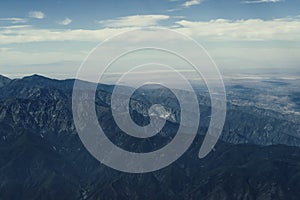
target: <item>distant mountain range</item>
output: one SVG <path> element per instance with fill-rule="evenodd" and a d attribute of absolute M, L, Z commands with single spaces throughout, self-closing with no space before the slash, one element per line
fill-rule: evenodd
<path fill-rule="evenodd" d="M 101 164 L 90 155 L 83 146 L 77 134 L 72 117 L 71 102 L 74 80 L 55 80 L 36 75 L 17 79 L 9 79 L 0 75 L 0 199 L 137 199 L 298 199 L 300 184 L 300 129 L 299 122 L 290 116 L 269 110 L 248 106 L 240 106 L 228 104 L 227 118 L 221 139 L 213 151 L 205 158 L 199 161 L 197 154 L 210 119 L 210 102 L 208 97 L 202 94 L 198 95 L 201 114 L 199 133 L 191 148 L 177 161 L 171 165 L 156 172 L 144 174 L 128 174 L 115 171 Z M 110 105 L 110 98 L 114 85 L 98 85 L 95 102 L 100 124 L 110 139 L 117 145 L 128 150 L 138 152 L 145 152 L 160 148 L 172 140 L 177 130 L 180 116 L 180 109 L 175 97 L 164 87 L 149 87 L 141 88 L 134 93 L 130 102 L 131 116 L 136 123 L 141 125 L 149 123 L 148 108 L 154 103 L 164 103 L 168 112 L 166 125 L 158 135 L 150 139 L 138 139 L 130 137 L 122 132 L 116 125 L 111 114 Z"/>

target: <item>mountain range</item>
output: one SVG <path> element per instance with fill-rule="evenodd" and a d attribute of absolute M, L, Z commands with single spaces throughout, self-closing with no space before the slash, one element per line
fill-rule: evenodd
<path fill-rule="evenodd" d="M 78 137 L 72 116 L 72 90 L 75 79 L 56 80 L 37 75 L 17 79 L 10 79 L 0 75 L 0 199 L 181 199 L 298 199 L 300 184 L 300 130 L 299 121 L 293 116 L 258 107 L 236 105 L 228 102 L 227 117 L 221 139 L 210 154 L 203 159 L 199 159 L 197 155 L 210 120 L 210 101 L 208 95 L 198 94 L 199 105 L 201 112 L 201 120 L 198 134 L 194 142 L 187 152 L 178 160 L 169 166 L 156 172 L 141 174 L 130 174 L 116 171 L 100 163 L 88 153 Z M 148 108 L 155 103 L 162 103 L 166 108 L 165 115 L 158 114 L 166 118 L 167 122 L 165 126 L 155 137 L 148 139 L 137 139 L 124 134 L 117 126 L 111 114 L 110 99 L 114 86 L 110 85 L 98 84 L 95 103 L 100 125 L 105 130 L 106 136 L 117 145 L 129 151 L 142 152 L 148 152 L 162 147 L 172 140 L 178 128 L 180 116 L 180 110 L 177 100 L 167 88 L 161 87 L 149 87 L 139 88 L 132 97 L 130 103 L 130 113 L 132 118 L 137 124 L 142 125 L 149 123 Z"/>

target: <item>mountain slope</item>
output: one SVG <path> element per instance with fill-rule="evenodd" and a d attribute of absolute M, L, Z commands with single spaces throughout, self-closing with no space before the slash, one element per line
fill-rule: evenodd
<path fill-rule="evenodd" d="M 62 199 L 74 199 L 80 197 L 80 185 L 78 181 L 78 176 L 72 166 L 60 154 L 56 152 L 54 147 L 47 141 L 32 133 L 24 132 L 17 136 L 12 141 L 11 137 L 7 142 L 1 144 L 0 150 L 2 158 L 0 161 L 0 199 L 55 199 L 59 197 Z"/>
<path fill-rule="evenodd" d="M 35 126 L 35 132 L 63 132 L 75 134 L 75 127 L 72 119 L 71 102 L 72 92 L 74 80 L 55 80 L 40 76 L 36 75 L 32 76 L 13 80 L 0 89 L 0 124 L 7 126 L 19 127 L 25 129 L 31 129 Z M 294 146 L 300 146 L 300 126 L 299 122 L 295 116 L 280 113 L 251 106 L 239 106 L 228 103 L 227 117 L 221 138 L 226 142 L 238 144 L 241 143 L 247 143 L 263 145 L 282 144 Z M 169 94 L 167 90 L 160 87 L 149 88 L 145 87 L 135 92 L 130 102 L 131 114 L 134 120 L 139 124 L 144 124 L 149 122 L 148 111 L 149 107 L 155 103 L 161 103 L 166 106 L 168 121 L 174 124 L 178 124 L 180 120 L 180 108 L 175 97 Z M 110 97 L 114 86 L 104 85 L 99 85 L 96 95 L 96 104 L 99 110 L 107 110 L 109 113 L 110 101 Z M 200 109 L 201 113 L 200 130 L 200 134 L 204 134 L 209 123 L 210 109 L 210 103 L 205 96 L 199 95 Z"/>
<path fill-rule="evenodd" d="M 222 137 L 223 141 L 219 141 L 214 150 L 203 160 L 198 159 L 198 154 L 209 119 L 210 111 L 209 101 L 204 97 L 199 95 L 202 121 L 199 133 L 190 149 L 177 161 L 164 169 L 152 173 L 142 174 L 130 174 L 118 172 L 101 164 L 91 156 L 83 146 L 76 132 L 72 117 L 71 103 L 73 80 L 58 81 L 36 75 L 8 81 L 0 90 L 0 199 L 68 199 L 209 199 L 298 199 L 300 184 L 300 148 L 292 146 L 300 146 L 300 142 L 297 136 L 300 125 L 279 113 L 253 107 L 229 105 L 227 118 Z M 104 85 L 99 85 L 96 95 L 96 108 L 100 124 L 109 138 L 117 145 L 127 150 L 138 152 L 147 152 L 160 148 L 172 140 L 178 128 L 178 121 L 180 114 L 178 104 L 170 94 L 163 88 L 159 87 L 143 88 L 135 93 L 132 98 L 130 104 L 132 118 L 139 124 L 146 124 L 150 121 L 147 112 L 148 108 L 155 103 L 163 102 L 171 114 L 163 130 L 152 139 L 138 139 L 130 137 L 121 131 L 116 125 L 111 114 L 110 105 L 110 97 L 114 86 Z M 275 145 L 280 143 L 291 146 Z"/>
<path fill-rule="evenodd" d="M 0 75 L 0 87 L 2 87 L 7 84 L 12 80 L 4 76 Z"/>
<path fill-rule="evenodd" d="M 220 142 L 209 156 L 201 160 L 197 158 L 198 149 L 202 141 L 200 136 L 190 149 L 178 161 L 163 169 L 152 173 L 142 174 L 128 174 L 115 171 L 101 164 L 92 157 L 83 149 L 76 152 L 65 154 L 57 146 L 43 138 L 30 133 L 22 133 L 14 140 L 7 141 L 7 145 L 2 144 L 0 149 L 2 157 L 0 161 L 0 199 L 58 199 L 107 199 L 207 199 L 224 199 L 228 200 L 239 199 L 298 199 L 300 183 L 300 149 L 296 147 L 278 146 L 263 147 L 252 145 L 230 145 Z M 74 141 L 80 143 L 79 139 Z"/>

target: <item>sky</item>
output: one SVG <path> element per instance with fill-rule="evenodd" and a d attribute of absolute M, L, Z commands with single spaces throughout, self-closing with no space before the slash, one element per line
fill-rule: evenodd
<path fill-rule="evenodd" d="M 0 2 L 0 74 L 6 75 L 10 77 L 20 77 L 36 73 L 56 78 L 71 78 L 76 76 L 78 68 L 94 47 L 113 35 L 136 28 L 151 27 L 164 27 L 186 35 L 194 39 L 204 47 L 222 72 L 230 71 L 240 73 L 241 71 L 265 69 L 271 70 L 286 69 L 298 69 L 300 62 L 300 1 L 296 0 L 102 0 L 44 1 L 30 0 L 24 1 L 18 0 Z"/>

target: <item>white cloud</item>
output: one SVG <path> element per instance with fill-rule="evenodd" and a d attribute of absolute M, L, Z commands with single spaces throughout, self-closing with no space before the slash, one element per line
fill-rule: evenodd
<path fill-rule="evenodd" d="M 172 16 L 172 18 L 177 19 L 185 19 L 187 17 L 183 16 Z"/>
<path fill-rule="evenodd" d="M 201 4 L 204 0 L 188 0 L 190 1 L 187 1 L 181 5 L 184 7 L 189 7 L 195 5 Z"/>
<path fill-rule="evenodd" d="M 0 49 L 1 54 L 0 57 L 1 61 L 1 65 L 7 66 L 18 65 L 26 65 L 41 64 L 41 65 L 59 62 L 74 61 L 81 61 L 83 60 L 85 55 L 81 52 L 66 52 L 62 51 L 50 52 L 45 51 L 35 52 L 25 52 L 7 48 L 4 48 Z"/>
<path fill-rule="evenodd" d="M 204 2 L 206 0 L 188 0 L 186 1 L 179 6 L 175 8 L 172 8 L 165 11 L 169 12 L 173 12 L 181 10 L 184 8 L 188 8 L 195 5 L 198 5 Z"/>
<path fill-rule="evenodd" d="M 113 35 L 130 29 L 125 28 L 119 29 L 121 28 L 107 28 L 95 30 L 77 29 L 60 30 L 44 29 L 39 29 L 29 26 L 7 26 L 5 27 L 0 27 L 0 44 L 11 44 L 20 43 L 43 42 L 48 42 L 71 41 L 86 41 L 99 42 L 104 40 Z"/>
<path fill-rule="evenodd" d="M 268 46 L 267 44 L 261 43 L 265 45 L 258 46 L 250 44 L 238 45 L 240 46 L 228 45 L 224 46 L 220 45 L 216 48 L 210 47 L 206 48 L 215 61 L 219 66 L 223 68 L 240 69 L 257 67 L 260 68 L 282 68 L 290 66 L 291 67 L 298 67 L 300 61 L 300 57 L 298 56 L 300 52 L 300 48 L 295 47 L 286 45 L 283 46 L 279 45 L 274 45 Z"/>
<path fill-rule="evenodd" d="M 300 61 L 299 53 L 300 49 L 298 44 L 300 41 L 300 17 L 292 17 L 269 20 L 254 19 L 244 20 L 232 20 L 220 19 L 208 21 L 192 21 L 177 19 L 176 26 L 171 29 L 190 36 L 201 43 L 205 42 L 206 48 L 220 68 L 236 68 L 296 66 Z M 90 46 L 80 46 L 85 42 L 93 42 L 95 45 L 114 35 L 130 30 L 134 29 L 134 27 L 126 27 L 104 28 L 96 30 L 76 29 L 39 29 L 34 26 L 22 25 L 17 26 L 12 26 L 0 27 L 0 44 L 6 44 L 0 50 L 0 66 L 6 67 L 6 73 L 22 73 L 21 68 L 15 69 L 13 66 L 36 65 L 32 72 L 39 70 L 51 72 L 62 70 L 69 66 L 68 70 L 75 72 L 74 61 L 78 66 L 87 53 L 82 51 L 90 51 Z M 169 39 L 173 41 L 169 44 L 177 45 L 178 38 L 172 38 L 170 39 L 168 35 L 148 34 L 144 32 L 138 32 L 134 37 L 128 38 L 135 45 L 147 38 L 152 37 L 151 39 L 165 42 Z M 31 45 L 30 52 L 25 49 L 11 49 L 9 44 L 33 43 L 25 45 Z M 51 51 L 48 47 L 37 49 L 39 45 L 35 45 L 33 42 L 63 42 L 61 43 L 53 43 Z M 115 50 L 115 44 L 112 44 L 112 51 L 108 51 L 101 56 L 105 57 Z M 66 44 L 62 41 L 72 41 L 81 43 L 68 43 Z M 197 56 L 197 52 L 190 51 L 190 55 Z M 80 51 L 73 48 L 78 45 Z M 250 41 L 262 41 L 262 43 L 252 42 Z M 71 75 L 66 71 L 66 77 Z M 55 46 L 59 47 L 57 52 Z M 50 65 L 41 67 L 39 65 Z M 70 65 L 65 63 L 70 61 Z M 48 43 L 44 45 L 52 45 Z"/>
<path fill-rule="evenodd" d="M 11 50 L 11 48 L 0 48 L 0 52 L 7 52 Z"/>
<path fill-rule="evenodd" d="M 153 26 L 158 25 L 158 24 L 160 21 L 169 19 L 170 17 L 166 15 L 133 15 L 135 16 L 130 16 L 122 17 L 115 19 L 105 20 L 99 21 L 99 23 L 106 27 L 142 27 Z"/>
<path fill-rule="evenodd" d="M 282 2 L 285 0 L 246 0 L 248 1 L 244 1 L 244 3 L 273 3 Z"/>
<path fill-rule="evenodd" d="M 24 23 L 28 21 L 27 20 L 23 18 L 0 18 L 0 21 L 8 21 L 14 24 L 20 23 Z"/>
<path fill-rule="evenodd" d="M 68 18 L 66 18 L 63 20 L 58 22 L 58 24 L 63 25 L 68 25 L 73 22 L 72 21 L 72 20 Z"/>
<path fill-rule="evenodd" d="M 169 12 L 173 12 L 181 10 L 183 8 L 171 8 L 173 9 L 168 9 L 165 11 Z"/>
<path fill-rule="evenodd" d="M 45 14 L 43 12 L 39 11 L 30 11 L 28 14 L 29 17 L 31 18 L 40 19 L 44 19 L 45 18 Z"/>
<path fill-rule="evenodd" d="M 213 40 L 222 41 L 243 41 L 266 40 L 295 41 L 300 41 L 300 17 L 295 17 L 293 18 L 285 18 L 269 20 L 254 19 L 244 20 L 232 20 L 220 19 L 208 21 L 196 21 L 180 20 L 176 22 L 176 26 L 169 27 L 178 32 L 183 33 L 197 39 L 204 41 L 209 41 Z M 140 22 L 132 22 L 126 21 L 118 22 L 114 21 L 114 26 L 118 25 L 120 27 L 110 28 L 105 28 L 93 30 L 83 29 L 38 29 L 34 27 L 26 25 L 10 26 L 0 27 L 0 44 L 27 43 L 35 42 L 68 41 L 83 41 L 100 42 L 116 34 L 141 26 Z M 145 37 L 143 34 L 133 39 L 138 41 Z M 151 24 L 155 25 L 155 23 L 147 21 L 147 25 Z M 167 20 L 168 16 L 164 17 L 160 17 L 160 19 L 165 18 Z M 158 38 L 165 38 L 162 36 L 158 36 Z"/>
<path fill-rule="evenodd" d="M 193 37 L 199 38 L 199 37 L 210 40 L 242 40 L 246 41 L 261 40 L 282 40 L 289 41 L 300 40 L 300 17 L 294 18 L 286 18 L 270 20 L 253 19 L 245 20 L 232 20 L 220 19 L 208 21 L 194 21 L 182 20 L 175 23 L 181 26 L 177 30 Z"/>
<path fill-rule="evenodd" d="M 9 26 L 0 26 L 0 33 L 1 31 L 1 30 L 5 30 L 16 29 L 28 28 L 32 26 L 30 25 L 13 25 Z"/>

